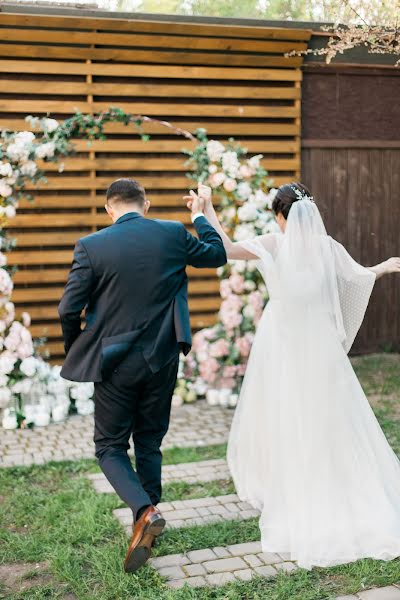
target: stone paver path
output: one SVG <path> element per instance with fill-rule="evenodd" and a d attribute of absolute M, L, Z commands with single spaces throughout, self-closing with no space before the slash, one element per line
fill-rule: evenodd
<path fill-rule="evenodd" d="M 94 454 L 93 433 L 93 415 L 88 416 L 74 416 L 62 423 L 54 423 L 47 427 L 21 430 L 5 430 L 0 427 L 0 466 L 15 466 L 20 465 L 43 464 L 50 461 L 75 460 L 82 458 L 93 458 Z M 200 446 L 218 444 L 226 442 L 233 414 L 232 410 L 220 407 L 209 407 L 205 401 L 201 400 L 193 404 L 188 404 L 172 409 L 170 430 L 164 439 L 163 448 Z"/>
<path fill-rule="evenodd" d="M 231 494 L 220 496 L 159 503 L 158 507 L 161 511 L 167 522 L 167 527 L 171 528 L 188 527 L 196 525 L 204 525 L 217 522 L 233 520 L 244 520 L 259 516 L 259 511 L 256 510 L 246 502 L 241 502 L 237 495 Z M 128 535 L 132 533 L 132 521 L 133 523 L 132 511 L 128 508 L 121 508 L 113 511 L 115 515 L 125 528 Z"/>
<path fill-rule="evenodd" d="M 394 584 L 396 585 L 386 587 L 376 588 L 359 592 L 353 595 L 340 596 L 335 599 L 338 600 L 400 600 L 400 584 Z"/>
<path fill-rule="evenodd" d="M 272 577 L 282 570 L 290 572 L 298 568 L 295 563 L 288 560 L 286 556 L 272 553 L 263 553 L 260 542 L 250 542 L 222 547 L 191 551 L 184 553 L 168 555 L 151 559 L 151 564 L 156 568 L 160 575 L 165 577 L 169 586 L 175 588 L 180 588 L 186 583 L 192 587 L 199 587 L 207 585 L 222 585 L 236 580 L 247 581 L 256 576 Z"/>
<path fill-rule="evenodd" d="M 228 467 L 225 459 L 214 459 L 210 460 L 187 463 L 183 463 L 174 465 L 163 465 L 162 474 L 163 483 L 180 482 L 185 482 L 190 484 L 204 482 L 216 481 L 230 478 Z M 102 473 L 94 473 L 87 476 L 92 482 L 96 490 L 101 493 L 115 493 L 111 485 Z"/>

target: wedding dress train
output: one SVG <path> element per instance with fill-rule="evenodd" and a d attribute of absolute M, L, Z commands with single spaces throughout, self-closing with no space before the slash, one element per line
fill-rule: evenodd
<path fill-rule="evenodd" d="M 258 258 L 258 266 L 264 276 L 270 297 L 257 330 L 229 439 L 227 459 L 238 495 L 261 511 L 260 528 L 263 551 L 285 552 L 303 568 L 324 567 L 349 562 L 366 557 L 388 560 L 400 556 L 400 462 L 388 444 L 346 355 L 362 322 L 376 276 L 355 262 L 342 246 L 327 236 L 316 205 L 308 201 L 299 201 L 291 208 L 285 234 L 269 234 L 241 244 Z"/>

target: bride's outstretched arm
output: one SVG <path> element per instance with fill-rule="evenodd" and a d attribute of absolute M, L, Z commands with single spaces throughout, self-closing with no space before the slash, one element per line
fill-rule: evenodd
<path fill-rule="evenodd" d="M 218 232 L 221 236 L 228 259 L 249 260 L 258 258 L 258 257 L 242 247 L 240 243 L 232 242 L 223 229 L 218 218 L 212 203 L 211 195 L 207 193 L 208 188 L 204 185 L 204 195 L 201 190 L 202 186 L 199 186 L 199 192 L 205 201 L 205 207 L 204 212 L 205 216 L 209 222 Z M 190 196 L 184 197 L 188 204 L 198 195 L 191 189 Z"/>
<path fill-rule="evenodd" d="M 375 266 L 371 267 L 367 267 L 370 271 L 376 274 L 376 279 L 378 279 L 384 275 L 392 273 L 400 273 L 400 257 L 393 257 Z"/>

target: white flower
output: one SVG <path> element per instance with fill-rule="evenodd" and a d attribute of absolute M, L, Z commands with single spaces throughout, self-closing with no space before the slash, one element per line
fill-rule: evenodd
<path fill-rule="evenodd" d="M 263 156 L 264 155 L 260 154 L 252 157 L 247 161 L 249 166 L 253 169 L 255 169 L 259 168 L 260 164 L 260 161 Z"/>
<path fill-rule="evenodd" d="M 275 188 L 271 188 L 268 193 L 267 196 L 266 206 L 271 209 L 272 208 L 272 204 L 278 190 Z"/>
<path fill-rule="evenodd" d="M 224 181 L 226 177 L 224 173 L 222 171 L 211 174 L 209 178 L 209 183 L 212 188 L 216 188 L 220 186 Z"/>
<path fill-rule="evenodd" d="M 255 232 L 254 227 L 249 223 L 244 223 L 246 224 L 241 224 L 237 226 L 234 233 L 234 237 L 235 241 L 242 241 L 253 238 L 255 234 Z"/>
<path fill-rule="evenodd" d="M 257 217 L 257 209 L 255 205 L 250 203 L 246 203 L 238 209 L 238 216 L 240 221 L 254 221 Z"/>
<path fill-rule="evenodd" d="M 233 262 L 234 270 L 238 273 L 243 273 L 245 272 L 247 267 L 246 262 L 247 261 L 241 260 L 236 260 Z"/>
<path fill-rule="evenodd" d="M 11 399 L 12 394 L 10 389 L 7 387 L 1 387 L 0 390 L 0 407 L 4 408 L 8 404 Z"/>
<path fill-rule="evenodd" d="M 229 192 L 233 192 L 235 189 L 237 185 L 237 183 L 235 179 L 230 178 L 226 178 L 223 185 L 224 185 L 225 190 Z"/>
<path fill-rule="evenodd" d="M 209 173 L 212 174 L 216 173 L 218 169 L 217 165 L 215 164 L 210 164 L 208 168 Z"/>
<path fill-rule="evenodd" d="M 246 280 L 244 284 L 245 289 L 248 291 L 252 291 L 256 289 L 256 285 L 254 281 L 250 280 Z"/>
<path fill-rule="evenodd" d="M 266 207 L 269 199 L 267 194 L 266 194 L 260 189 L 255 192 L 253 199 L 252 197 L 252 202 L 254 203 L 257 208 L 262 209 Z"/>
<path fill-rule="evenodd" d="M 173 407 L 177 407 L 181 406 L 184 402 L 184 401 L 183 397 L 179 394 L 177 394 L 175 393 L 172 398 L 172 405 Z"/>
<path fill-rule="evenodd" d="M 34 133 L 30 131 L 21 131 L 23 132 L 18 132 L 15 137 L 15 143 L 20 146 L 25 146 L 30 144 L 34 141 L 35 137 Z"/>
<path fill-rule="evenodd" d="M 12 189 L 10 185 L 3 179 L 0 179 L 0 196 L 5 197 L 5 198 L 10 196 L 12 193 Z"/>
<path fill-rule="evenodd" d="M 55 148 L 55 146 L 54 142 L 46 142 L 48 143 L 41 144 L 37 146 L 35 150 L 35 154 L 38 159 L 51 158 L 54 156 Z"/>
<path fill-rule="evenodd" d="M 225 148 L 223 144 L 215 140 L 210 140 L 207 144 L 207 153 L 209 158 L 211 162 L 216 162 L 220 160 L 222 155 L 224 152 Z"/>
<path fill-rule="evenodd" d="M 3 419 L 2 420 L 2 425 L 4 429 L 16 429 L 18 425 L 17 419 L 15 414 L 12 414 L 8 415 L 4 415 Z"/>
<path fill-rule="evenodd" d="M 257 266 L 256 261 L 252 260 L 253 261 L 247 261 L 247 271 L 252 272 L 253 272 L 257 270 Z"/>
<path fill-rule="evenodd" d="M 240 166 L 239 160 L 236 152 L 232 151 L 228 151 L 223 153 L 222 158 L 222 165 L 225 172 L 232 178 L 237 178 Z"/>
<path fill-rule="evenodd" d="M 7 386 L 8 385 L 9 377 L 6 375 L 0 375 L 0 389 Z"/>
<path fill-rule="evenodd" d="M 7 297 L 10 296 L 13 289 L 13 284 L 10 276 L 7 271 L 3 268 L 0 268 L 0 293 L 4 295 L 3 296 Z"/>
<path fill-rule="evenodd" d="M 50 118 L 46 118 L 42 120 L 44 127 L 50 133 L 56 130 L 59 125 L 59 123 L 57 120 Z"/>
<path fill-rule="evenodd" d="M 7 155 L 12 161 L 17 162 L 23 162 L 28 160 L 29 154 L 29 148 L 21 144 L 13 143 L 8 146 L 6 151 Z"/>
<path fill-rule="evenodd" d="M 28 377 L 32 377 L 36 372 L 37 365 L 38 361 L 35 357 L 29 357 L 22 360 L 22 361 L 20 365 L 20 369 L 22 373 Z"/>
<path fill-rule="evenodd" d="M 253 306 L 251 305 L 246 305 L 244 309 L 243 310 L 243 314 L 246 318 L 253 319 L 255 315 L 255 310 Z"/>
<path fill-rule="evenodd" d="M 36 174 L 37 170 L 37 166 L 35 162 L 33 161 L 28 161 L 20 167 L 21 174 L 26 176 L 28 177 L 32 177 Z"/>
<path fill-rule="evenodd" d="M 16 210 L 14 206 L 12 205 L 7 205 L 4 212 L 6 217 L 9 218 L 14 218 L 16 215 Z"/>
<path fill-rule="evenodd" d="M 88 415 L 93 413 L 94 411 L 94 402 L 91 400 L 87 400 L 83 402 L 77 402 L 76 405 L 77 411 L 79 415 Z"/>
<path fill-rule="evenodd" d="M 11 177 L 13 173 L 13 170 L 11 164 L 8 162 L 2 162 L 4 163 L 0 163 L 0 175 L 4 177 Z"/>
<path fill-rule="evenodd" d="M 32 386 L 33 381 L 29 378 L 25 378 L 19 381 L 18 381 L 13 385 L 11 389 L 14 394 L 28 394 Z"/>
<path fill-rule="evenodd" d="M 242 182 L 238 185 L 237 189 L 237 193 L 241 199 L 246 200 L 248 199 L 252 191 L 251 187 L 248 182 Z"/>
<path fill-rule="evenodd" d="M 7 263 L 7 256 L 3 253 L 0 252 L 0 267 L 4 267 Z"/>

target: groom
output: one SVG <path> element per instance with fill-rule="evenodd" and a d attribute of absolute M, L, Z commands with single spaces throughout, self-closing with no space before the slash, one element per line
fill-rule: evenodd
<path fill-rule="evenodd" d="M 125 561 L 125 571 L 132 572 L 141 567 L 149 557 L 154 540 L 162 531 L 165 521 L 156 506 L 161 496 L 161 442 L 168 429 L 172 396 L 176 381 L 180 349 L 187 355 L 191 346 L 191 337 L 188 304 L 186 265 L 202 268 L 218 267 L 226 263 L 226 255 L 220 236 L 203 216 L 204 201 L 197 197 L 191 204 L 192 219 L 199 238 L 192 236 L 180 222 L 145 219 L 150 206 L 143 187 L 133 179 L 117 179 L 107 189 L 105 209 L 113 222 L 111 226 L 81 239 L 76 244 L 72 266 L 59 309 L 65 345 L 66 357 L 61 375 L 71 381 L 95 381 L 95 453 L 103 472 L 120 497 L 132 510 L 134 518 L 133 534 Z M 136 467 L 135 471 L 127 454 L 131 435 L 134 444 Z M 81 330 L 81 311 L 85 309 L 85 327 Z"/>

